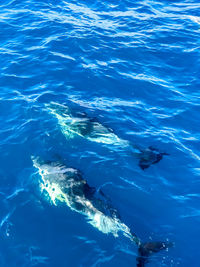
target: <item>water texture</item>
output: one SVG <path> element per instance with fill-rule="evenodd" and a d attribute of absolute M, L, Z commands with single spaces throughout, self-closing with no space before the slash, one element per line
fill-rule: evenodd
<path fill-rule="evenodd" d="M 38 186 L 39 177 L 32 164 L 31 156 L 36 155 L 51 160 L 61 160 L 66 164 L 80 170 L 90 185 L 102 189 L 119 211 L 124 222 L 143 240 L 169 240 L 174 242 L 175 246 L 167 252 L 155 254 L 147 266 L 164 266 L 199 267 L 200 179 L 200 126 L 199 122 L 200 106 L 200 61 L 200 6 L 199 1 L 111 1 L 100 1 L 14 0 L 1 0 L 0 5 L 0 67 L 1 71 L 0 88 L 0 219 L 0 266 L 18 267 L 33 266 L 88 267 L 136 266 L 137 248 L 122 236 L 117 239 L 110 235 L 103 234 L 88 224 L 83 216 L 73 212 L 64 206 L 53 206 L 42 196 Z M 139 168 L 137 159 L 124 149 L 90 142 L 79 138 L 67 140 L 62 133 L 56 119 L 47 112 L 45 105 L 52 101 L 78 107 L 110 128 L 122 139 L 147 147 L 151 145 L 170 154 L 157 164 L 153 165 L 144 171 Z"/>

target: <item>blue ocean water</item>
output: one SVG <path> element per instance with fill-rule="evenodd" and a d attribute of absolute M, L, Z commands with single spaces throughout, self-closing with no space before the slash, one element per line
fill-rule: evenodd
<path fill-rule="evenodd" d="M 119 211 L 124 222 L 143 240 L 171 240 L 175 246 L 168 251 L 154 254 L 147 266 L 188 266 L 199 267 L 200 211 L 200 127 L 199 122 L 200 104 L 199 81 L 200 67 L 200 1 L 145 1 L 114 0 L 104 1 L 2 0 L 0 4 L 0 67 L 1 71 L 0 88 L 0 178 L 0 266 L 74 267 L 101 266 L 105 267 L 120 266 L 136 266 L 137 248 L 128 240 L 123 237 L 115 238 L 110 235 L 105 235 L 87 223 L 84 217 L 62 205 L 55 207 L 44 198 L 38 188 L 38 175 L 32 164 L 31 155 L 37 155 L 47 158 L 61 159 L 69 165 L 81 170 L 90 185 L 102 189 Z M 170 154 L 158 163 L 143 171 L 138 167 L 138 160 L 125 150 L 120 150 L 104 145 L 90 142 L 79 138 L 67 140 L 61 132 L 56 119 L 49 115 L 44 105 L 52 101 L 76 105 L 88 114 L 114 130 L 119 137 L 144 147 L 153 146 Z"/>

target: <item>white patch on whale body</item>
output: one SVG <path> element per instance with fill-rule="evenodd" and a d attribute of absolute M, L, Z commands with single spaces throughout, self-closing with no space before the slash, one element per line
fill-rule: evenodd
<path fill-rule="evenodd" d="M 113 133 L 109 133 L 103 134 L 104 133 L 99 134 L 97 133 L 98 136 L 96 138 L 94 137 L 87 137 L 87 139 L 94 142 L 106 144 L 111 145 L 118 145 L 116 146 L 124 147 L 129 146 L 129 142 L 125 140 L 119 138 L 118 136 Z"/>
<path fill-rule="evenodd" d="M 71 196 L 64 192 L 63 188 L 57 183 L 52 181 L 52 174 L 55 178 L 55 181 L 64 179 L 66 174 L 63 173 L 63 170 L 71 170 L 67 168 L 59 169 L 58 166 L 53 166 L 46 164 L 40 165 L 37 159 L 33 159 L 33 165 L 37 168 L 39 173 L 41 177 L 40 188 L 42 192 L 44 192 L 48 199 L 56 206 L 60 203 L 64 203 L 72 210 L 84 215 L 87 219 L 87 222 L 97 229 L 105 234 L 111 234 L 117 238 L 119 232 L 121 232 L 127 237 L 132 240 L 133 240 L 130 229 L 115 216 L 112 217 L 105 214 L 99 210 L 93 205 L 92 201 L 88 199 L 84 196 L 80 196 L 76 195 Z M 70 182 L 74 184 L 80 181 L 69 180 L 68 186 L 70 187 Z M 76 208 L 77 203 L 83 207 L 81 210 Z M 51 179 L 48 178 L 51 177 Z"/>
<path fill-rule="evenodd" d="M 131 237 L 130 229 L 123 223 L 117 218 L 112 218 L 109 216 L 107 216 L 101 212 L 97 211 L 93 216 L 89 216 L 89 223 L 93 226 L 97 228 L 97 229 L 105 234 L 109 234 L 110 233 L 114 235 L 112 236 L 118 237 L 118 233 L 122 231 L 124 235 L 129 237 L 132 241 L 132 235 Z"/>
<path fill-rule="evenodd" d="M 70 114 L 65 113 L 61 115 L 56 112 L 56 109 L 52 108 L 48 105 L 46 105 L 47 107 L 48 112 L 54 116 L 56 118 L 57 118 L 59 124 L 62 132 L 65 137 L 69 139 L 73 138 L 77 135 L 82 136 L 82 135 L 72 129 L 72 126 L 79 121 L 76 119 L 71 117 Z M 57 105 L 59 105 L 58 103 Z"/>

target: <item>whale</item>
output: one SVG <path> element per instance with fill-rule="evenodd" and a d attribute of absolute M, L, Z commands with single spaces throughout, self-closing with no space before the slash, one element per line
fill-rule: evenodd
<path fill-rule="evenodd" d="M 134 144 L 127 140 L 120 138 L 112 129 L 107 127 L 100 122 L 99 122 L 97 118 L 93 118 L 89 117 L 86 113 L 75 109 L 70 108 L 69 106 L 60 104 L 55 102 L 51 102 L 45 105 L 47 112 L 57 119 L 60 128 L 62 133 L 68 140 L 79 137 L 86 139 L 90 141 L 107 145 L 117 146 L 123 149 L 130 151 L 139 161 L 138 166 L 143 170 L 149 168 L 152 164 L 156 164 L 162 159 L 164 155 L 170 155 L 164 152 L 160 152 L 158 149 L 151 146 L 144 148 Z"/>
<path fill-rule="evenodd" d="M 101 189 L 100 192 L 93 187 L 91 187 L 83 177 L 82 173 L 73 167 L 67 166 L 60 162 L 44 161 L 37 157 L 32 157 L 33 165 L 37 170 L 40 177 L 39 182 L 39 186 L 40 190 L 53 205 L 57 206 L 60 204 L 65 205 L 73 211 L 83 215 L 88 223 L 104 234 L 110 234 L 118 238 L 120 233 L 126 237 L 138 247 L 137 267 L 144 267 L 149 260 L 149 256 L 153 253 L 161 250 L 165 250 L 174 245 L 170 242 L 149 242 L 143 243 L 137 235 L 122 221 L 119 213 L 116 208 L 114 208 L 108 197 L 107 198 Z"/>

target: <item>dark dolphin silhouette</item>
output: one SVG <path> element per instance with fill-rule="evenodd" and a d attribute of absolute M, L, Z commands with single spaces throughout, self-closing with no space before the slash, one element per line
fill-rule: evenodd
<path fill-rule="evenodd" d="M 134 150 L 132 154 L 139 158 L 139 167 L 143 170 L 149 167 L 153 164 L 157 163 L 162 159 L 164 155 L 169 155 L 166 153 L 160 152 L 158 149 L 151 147 L 144 149 L 143 148 L 133 144 L 129 141 L 118 137 L 111 128 L 106 127 L 95 118 L 88 117 L 86 113 L 71 109 L 67 106 L 52 102 L 50 104 L 46 104 L 47 109 L 49 113 L 56 117 L 60 126 L 62 132 L 67 139 L 74 138 L 78 136 L 86 139 L 93 142 L 109 145 L 117 146 L 131 151 Z"/>
<path fill-rule="evenodd" d="M 139 164 L 140 168 L 143 170 L 149 168 L 152 164 L 156 164 L 157 163 L 162 159 L 164 155 L 169 155 L 169 154 L 164 152 L 160 152 L 158 149 L 151 146 L 146 149 L 142 150 L 141 149 L 141 154 L 139 154 L 139 159 L 140 157 Z"/>

